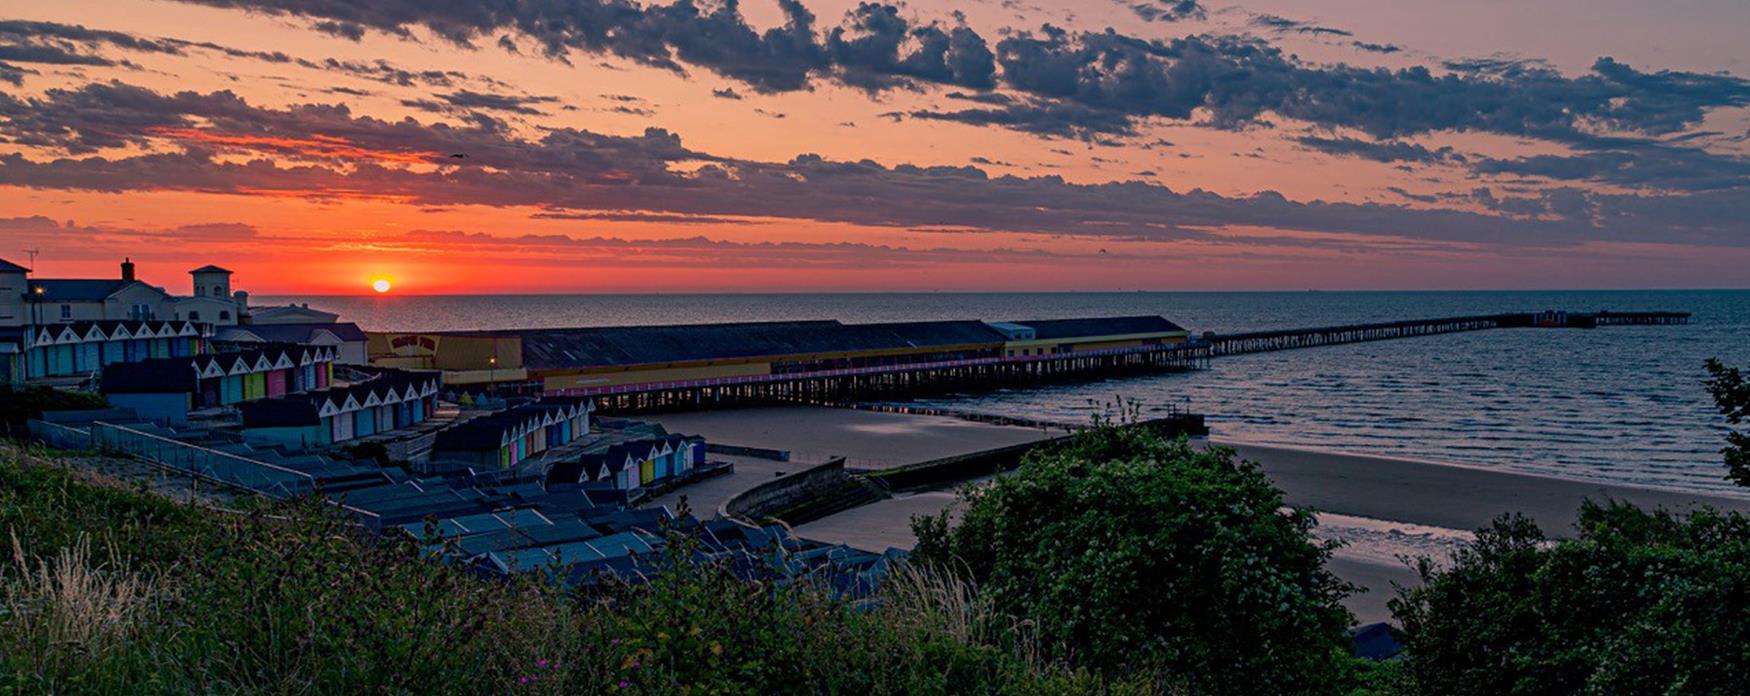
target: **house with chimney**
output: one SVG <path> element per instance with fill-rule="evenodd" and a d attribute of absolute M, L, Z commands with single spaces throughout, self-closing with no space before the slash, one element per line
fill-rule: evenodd
<path fill-rule="evenodd" d="M 132 259 L 122 261 L 116 276 L 108 278 L 46 278 L 33 276 L 30 269 L 0 258 L 0 383 L 17 383 L 25 380 L 93 377 L 109 364 L 205 353 L 214 326 L 238 325 L 248 313 L 247 294 L 231 288 L 231 271 L 212 265 L 190 270 L 192 295 L 179 296 L 139 279 Z"/>

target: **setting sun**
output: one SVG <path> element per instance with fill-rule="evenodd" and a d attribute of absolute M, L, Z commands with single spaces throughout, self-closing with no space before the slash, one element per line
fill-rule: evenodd
<path fill-rule="evenodd" d="M 374 291 L 378 293 L 386 293 L 392 288 L 390 281 L 386 279 L 377 279 L 372 282 L 371 286 Z"/>

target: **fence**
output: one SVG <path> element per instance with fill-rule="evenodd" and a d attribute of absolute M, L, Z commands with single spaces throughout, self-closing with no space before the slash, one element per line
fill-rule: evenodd
<path fill-rule="evenodd" d="M 279 499 L 286 499 L 312 492 L 317 482 L 307 473 L 108 423 L 95 422 L 91 424 L 90 439 L 92 445 L 116 450 L 175 471 L 217 483 L 241 488 Z"/>

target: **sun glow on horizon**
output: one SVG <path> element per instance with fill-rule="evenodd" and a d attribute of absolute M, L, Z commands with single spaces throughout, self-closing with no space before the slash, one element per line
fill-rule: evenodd
<path fill-rule="evenodd" d="M 376 293 L 381 294 L 388 293 L 392 286 L 391 282 L 385 278 L 378 278 L 371 283 L 371 287 Z"/>

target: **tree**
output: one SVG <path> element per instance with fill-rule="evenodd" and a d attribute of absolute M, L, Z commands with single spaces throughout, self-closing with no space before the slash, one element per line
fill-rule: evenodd
<path fill-rule="evenodd" d="M 1476 541 L 1457 552 L 1444 569 L 1425 557 L 1418 562 L 1422 585 L 1404 590 L 1390 604 L 1406 648 L 1405 675 L 1413 694 L 1691 694 L 1742 693 L 1744 675 L 1750 666 L 1750 558 L 1750 519 L 1705 508 L 1684 516 L 1617 503 L 1602 505 L 1586 502 L 1580 512 L 1579 537 L 1551 542 L 1528 518 L 1507 514 L 1477 533 Z"/>
<path fill-rule="evenodd" d="M 1750 419 L 1750 383 L 1739 368 L 1729 368 L 1716 359 L 1709 359 L 1705 365 L 1710 375 L 1707 387 L 1719 410 L 1730 424 L 1737 425 Z M 1722 451 L 1728 471 L 1728 477 L 1738 485 L 1750 487 L 1750 433 L 1734 431 L 1727 434 L 1727 445 Z"/>
<path fill-rule="evenodd" d="M 1352 617 L 1338 603 L 1352 589 L 1322 567 L 1334 546 L 1311 542 L 1312 513 L 1290 508 L 1255 464 L 1238 460 L 1231 448 L 1198 449 L 1183 440 L 1168 440 L 1141 427 L 1107 425 L 1082 434 L 1059 449 L 1035 452 L 1014 474 L 961 492 L 964 511 L 957 525 L 944 516 L 913 519 L 919 539 L 914 561 L 965 569 L 997 610 L 1036 632 L 1048 656 L 1111 673 L 1153 673 L 1169 686 L 1190 693 L 1331 693 L 1343 690 L 1350 672 L 1344 632 Z"/>

